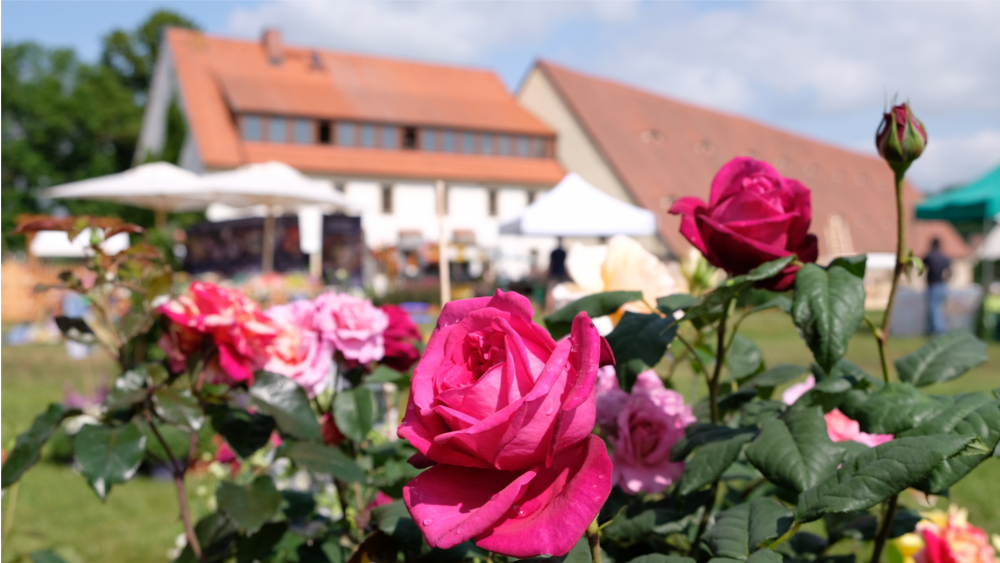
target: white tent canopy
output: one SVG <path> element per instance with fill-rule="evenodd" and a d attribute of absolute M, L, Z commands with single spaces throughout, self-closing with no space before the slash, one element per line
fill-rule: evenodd
<path fill-rule="evenodd" d="M 43 192 L 42 197 L 52 199 L 80 199 L 109 201 L 155 210 L 158 222 L 165 219 L 165 212 L 193 211 L 203 209 L 210 203 L 204 196 L 200 186 L 200 179 L 196 174 L 166 162 L 156 162 L 138 166 L 123 172 L 65 184 L 49 188 Z"/>
<path fill-rule="evenodd" d="M 596 188 L 575 173 L 569 173 L 551 191 L 524 210 L 520 217 L 501 226 L 500 233 L 521 235 L 582 237 L 609 236 L 620 234 L 635 236 L 656 234 L 656 216 L 651 211 L 626 203 Z"/>

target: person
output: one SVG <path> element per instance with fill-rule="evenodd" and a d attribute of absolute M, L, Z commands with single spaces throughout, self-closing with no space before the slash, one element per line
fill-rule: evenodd
<path fill-rule="evenodd" d="M 947 294 L 946 282 L 950 275 L 950 261 L 940 249 L 940 239 L 934 238 L 931 244 L 931 250 L 923 260 L 927 274 L 927 287 L 929 322 L 929 332 L 933 335 L 942 334 L 946 329 L 946 321 L 944 313 L 944 305 Z"/>
<path fill-rule="evenodd" d="M 563 240 L 560 236 L 557 240 L 557 247 L 551 252 L 549 266 L 549 281 L 557 283 L 568 280 L 568 275 L 566 267 L 566 260 L 567 254 L 563 247 Z"/>

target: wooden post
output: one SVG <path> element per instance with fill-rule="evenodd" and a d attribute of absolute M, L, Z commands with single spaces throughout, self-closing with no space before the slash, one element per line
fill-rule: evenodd
<path fill-rule="evenodd" d="M 272 272 L 274 268 L 275 232 L 275 219 L 273 215 L 273 211 L 269 205 L 266 216 L 265 214 L 264 220 L 262 254 L 262 272 L 267 273 Z"/>
<path fill-rule="evenodd" d="M 167 210 L 160 208 L 154 210 L 155 224 L 155 228 L 161 230 L 165 229 L 167 226 Z"/>
<path fill-rule="evenodd" d="M 315 279 L 322 279 L 322 261 L 323 257 L 321 252 L 315 252 L 309 255 L 309 272 L 311 277 Z"/>
<path fill-rule="evenodd" d="M 446 215 L 446 201 L 447 193 L 445 183 L 442 179 L 436 182 L 437 207 L 439 222 L 439 274 L 440 280 L 441 302 L 442 307 L 449 302 L 451 297 L 450 276 L 450 267 L 448 255 L 448 239 Z"/>

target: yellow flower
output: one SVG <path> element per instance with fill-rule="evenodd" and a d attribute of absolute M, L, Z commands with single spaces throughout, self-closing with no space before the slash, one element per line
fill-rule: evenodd
<path fill-rule="evenodd" d="M 925 545 L 924 541 L 920 535 L 915 533 L 906 533 L 891 541 L 902 557 L 903 563 L 915 563 L 914 556 L 919 552 L 924 549 Z"/>

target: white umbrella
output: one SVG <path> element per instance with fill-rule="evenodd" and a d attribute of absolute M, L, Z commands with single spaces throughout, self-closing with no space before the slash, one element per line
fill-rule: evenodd
<path fill-rule="evenodd" d="M 527 208 L 520 217 L 501 226 L 499 233 L 541 236 L 611 236 L 618 234 L 638 236 L 656 234 L 656 216 L 651 211 L 626 203 L 596 188 L 575 173 L 569 173 L 550 192 Z"/>
<path fill-rule="evenodd" d="M 65 184 L 49 188 L 43 192 L 42 197 L 53 199 L 80 199 L 110 201 L 150 209 L 156 213 L 157 227 L 165 226 L 167 212 L 203 210 L 209 203 L 201 193 L 198 175 L 166 162 L 156 162 L 138 166 L 123 172 Z"/>
<path fill-rule="evenodd" d="M 267 206 L 268 212 L 264 219 L 264 242 L 262 267 L 265 272 L 273 270 L 274 238 L 274 218 L 275 208 L 295 208 L 305 205 L 325 205 L 347 210 L 353 209 L 343 194 L 333 189 L 331 181 L 310 179 L 291 166 L 278 162 L 245 165 L 230 171 L 204 175 L 200 181 L 200 189 L 210 201 L 234 207 Z"/>

